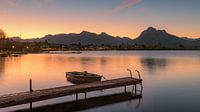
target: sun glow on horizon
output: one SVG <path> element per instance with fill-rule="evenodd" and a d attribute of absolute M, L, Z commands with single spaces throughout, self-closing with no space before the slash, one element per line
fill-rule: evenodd
<path fill-rule="evenodd" d="M 60 1 L 52 0 L 37 1 L 33 0 L 28 1 L 22 0 L 11 0 L 13 1 L 2 0 L 0 3 L 0 29 L 6 32 L 8 37 L 13 37 L 15 36 L 25 38 L 40 38 L 44 36 L 49 34 L 70 33 L 79 33 L 83 31 L 87 31 L 99 34 L 99 33 L 104 32 L 108 33 L 109 35 L 122 37 L 137 38 L 140 34 L 144 30 L 151 26 L 160 29 L 165 29 L 169 33 L 180 37 L 199 38 L 200 36 L 200 25 L 199 21 L 200 17 L 199 12 L 198 14 L 199 9 L 198 5 L 199 1 L 191 2 L 182 2 L 180 6 L 178 2 L 164 1 L 156 2 L 153 0 L 151 2 L 142 0 L 117 0 L 113 2 L 105 0 L 99 1 L 88 0 L 82 1 L 58 0 Z M 166 8 L 166 4 L 171 5 L 171 8 L 167 7 Z"/>

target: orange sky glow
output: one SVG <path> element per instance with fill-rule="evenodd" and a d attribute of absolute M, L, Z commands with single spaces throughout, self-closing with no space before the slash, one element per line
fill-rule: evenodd
<path fill-rule="evenodd" d="M 104 0 L 98 3 L 93 2 L 90 0 L 86 0 L 84 4 L 80 1 L 75 3 L 75 2 L 69 0 L 68 2 L 62 0 L 58 1 L 52 0 L 30 0 L 30 3 L 24 0 L 2 0 L 0 3 L 0 29 L 4 30 L 8 37 L 19 36 L 23 38 L 31 38 L 42 37 L 48 34 L 69 33 L 79 33 L 84 30 L 96 33 L 106 32 L 107 33 L 114 36 L 137 38 L 143 30 L 151 26 L 155 27 L 159 29 L 164 29 L 168 32 L 177 36 L 181 37 L 200 38 L 200 23 L 197 21 L 200 16 L 196 14 L 196 10 L 192 9 L 188 9 L 191 13 L 193 10 L 193 14 L 187 14 L 191 17 L 186 18 L 182 12 L 180 14 L 179 10 L 183 8 L 178 6 L 177 11 L 175 11 L 171 15 L 170 8 L 169 11 L 165 10 L 159 11 L 159 7 L 153 8 L 154 5 L 150 5 L 143 0 L 116 0 L 116 3 L 112 3 Z M 67 5 L 73 5 L 75 4 L 77 8 L 71 7 L 69 6 L 67 9 Z M 105 8 L 97 7 L 98 4 Z M 159 3 L 162 5 L 165 3 Z M 93 6 L 89 5 L 93 4 Z"/>

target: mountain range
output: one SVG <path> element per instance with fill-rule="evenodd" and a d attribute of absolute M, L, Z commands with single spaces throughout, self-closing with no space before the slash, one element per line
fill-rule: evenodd
<path fill-rule="evenodd" d="M 59 44 L 68 45 L 72 44 L 91 45 L 109 45 L 113 46 L 124 45 L 141 45 L 150 46 L 161 45 L 164 47 L 171 48 L 175 48 L 179 46 L 190 47 L 200 46 L 200 38 L 196 39 L 189 38 L 183 37 L 179 37 L 166 32 L 165 30 L 157 30 L 156 28 L 150 27 L 149 27 L 140 34 L 136 39 L 132 39 L 127 37 L 115 37 L 103 32 L 104 33 L 99 34 L 83 31 L 81 33 L 77 34 L 75 33 L 65 34 L 47 35 L 41 38 L 27 39 L 22 39 L 18 37 L 15 37 L 11 38 L 15 41 L 28 42 L 42 42 L 46 41 L 49 43 Z"/>

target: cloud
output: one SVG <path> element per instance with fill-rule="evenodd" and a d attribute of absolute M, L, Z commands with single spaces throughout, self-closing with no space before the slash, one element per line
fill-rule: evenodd
<path fill-rule="evenodd" d="M 140 13 L 144 13 L 150 10 L 151 9 L 147 8 L 143 7 L 144 8 L 141 8 L 137 11 Z"/>
<path fill-rule="evenodd" d="M 27 1 L 27 0 L 4 0 L 3 3 L 4 6 L 9 7 L 14 7 L 19 6 L 22 2 Z M 34 3 L 32 4 L 38 7 L 42 7 L 44 5 L 52 2 L 56 0 L 29 0 L 30 1 Z"/>
<path fill-rule="evenodd" d="M 0 11 L 0 17 L 5 15 L 4 12 Z"/>
<path fill-rule="evenodd" d="M 121 3 L 121 4 L 110 11 L 109 14 L 115 14 L 122 11 L 126 9 L 134 6 L 140 3 L 141 2 L 143 1 L 141 0 L 123 0 L 125 1 Z"/>
<path fill-rule="evenodd" d="M 2 18 L 6 16 L 7 16 L 7 14 L 1 11 L 0 12 L 0 17 Z"/>
<path fill-rule="evenodd" d="M 19 1 L 22 1 L 20 0 L 5 0 L 5 5 L 9 7 L 16 7 L 17 6 Z"/>
<path fill-rule="evenodd" d="M 56 0 L 33 0 L 33 1 L 38 8 L 41 8 L 45 5 L 49 3 L 51 3 Z"/>

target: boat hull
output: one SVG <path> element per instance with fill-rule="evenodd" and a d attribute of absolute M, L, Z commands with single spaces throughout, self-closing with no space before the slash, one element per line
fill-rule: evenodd
<path fill-rule="evenodd" d="M 75 75 L 74 72 L 67 72 L 66 75 L 67 80 L 75 84 L 79 84 L 92 82 L 101 81 L 102 76 L 101 76 L 94 74 L 92 75 L 94 76 L 89 76 L 85 75 L 87 76 L 79 75 Z M 78 72 L 76 73 L 80 73 L 82 72 Z"/>
<path fill-rule="evenodd" d="M 0 54 L 0 57 L 7 57 L 9 55 L 7 54 Z"/>

